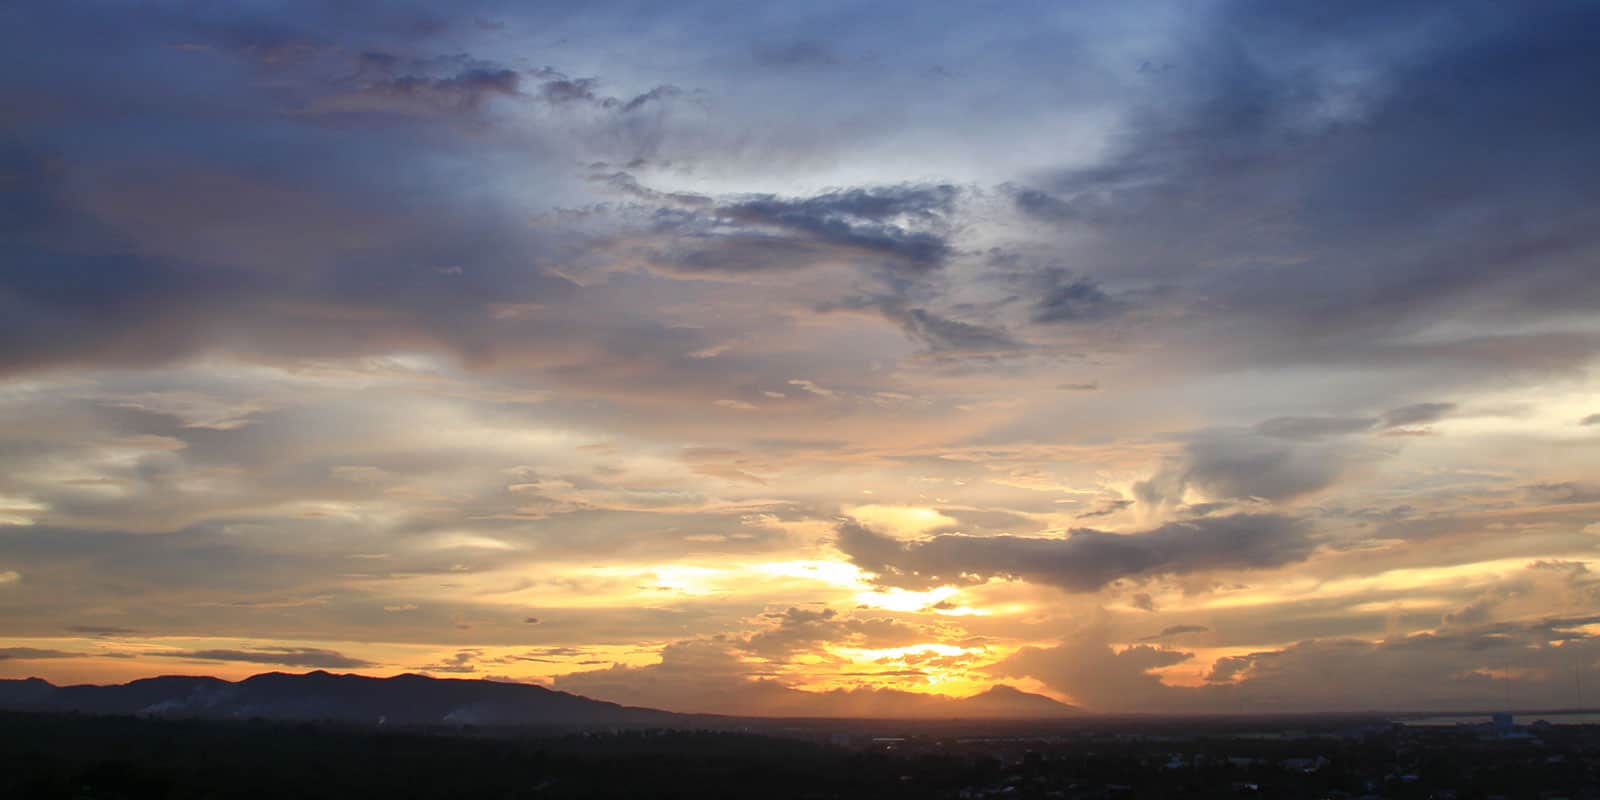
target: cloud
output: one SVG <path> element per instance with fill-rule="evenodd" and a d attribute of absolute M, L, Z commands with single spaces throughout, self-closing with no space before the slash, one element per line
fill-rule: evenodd
<path fill-rule="evenodd" d="M 1499 710 L 1505 706 L 1505 681 L 1499 671 L 1516 669 L 1513 704 L 1573 703 L 1572 668 L 1600 657 L 1600 640 L 1581 629 L 1595 620 L 1591 616 L 1483 626 L 1454 633 L 1422 633 L 1373 641 L 1344 638 L 1307 640 L 1285 647 L 1218 659 L 1208 671 L 1205 685 L 1191 687 L 1164 683 L 1159 671 L 1194 660 L 1192 653 L 1141 644 L 1118 648 L 1108 643 L 1109 629 L 1103 617 L 1052 647 L 1026 647 L 989 668 L 997 677 L 1031 677 L 1096 711 L 1141 711 L 1278 712 L 1320 710 Z"/>
<path fill-rule="evenodd" d="M 937 637 L 922 627 L 886 617 L 864 618 L 840 615 L 830 607 L 814 610 L 791 606 L 783 611 L 763 614 L 761 618 L 764 627 L 743 637 L 736 644 L 740 649 L 770 661 L 781 662 L 798 653 L 811 652 L 826 644 L 877 649 L 898 647 L 924 642 Z"/>
<path fill-rule="evenodd" d="M 733 482 L 757 485 L 766 485 L 768 481 L 760 474 L 775 471 L 778 467 L 751 455 L 723 448 L 703 448 L 689 447 L 681 451 L 681 458 L 697 474 Z M 754 405 L 747 409 L 721 404 L 739 410 L 755 410 Z"/>
<path fill-rule="evenodd" d="M 1138 645 L 1116 650 L 1105 643 L 1104 621 L 1091 625 L 1053 647 L 1025 647 L 987 669 L 997 677 L 1031 677 L 1072 698 L 1074 702 L 1096 711 L 1107 711 L 1157 707 L 1179 691 L 1165 685 L 1153 671 L 1186 662 L 1193 657 L 1190 653 L 1145 645 Z"/>
<path fill-rule="evenodd" d="M 748 678 L 757 668 L 745 662 L 727 642 L 712 640 L 689 640 L 666 645 L 661 651 L 659 664 L 641 667 L 616 664 L 606 669 L 583 671 L 555 677 L 552 688 L 630 705 L 701 712 L 746 713 L 743 709 L 756 708 L 763 696 L 792 690 L 770 681 L 752 681 Z"/>
<path fill-rule="evenodd" d="M 1532 502 L 1542 504 L 1571 504 L 1600 502 L 1600 486 L 1567 481 L 1535 484 L 1523 487 Z"/>
<path fill-rule="evenodd" d="M 1035 323 L 1054 324 L 1091 322 L 1105 320 L 1123 313 L 1127 308 L 1126 304 L 1110 296 L 1093 281 L 1083 277 L 1074 277 L 1064 270 L 1050 269 L 1036 274 L 1035 297 L 1031 318 Z"/>
<path fill-rule="evenodd" d="M 161 169 L 162 181 L 151 183 L 147 165 L 131 165 L 116 174 L 91 171 L 90 189 L 68 191 L 89 169 L 80 165 L 50 172 L 41 185 L 19 187 L 41 211 L 28 236 L 8 239 L 0 246 L 9 262 L 27 265 L 0 278 L 0 370 L 9 373 L 73 364 L 153 365 L 195 355 L 208 347 L 307 357 L 365 354 L 404 346 L 464 354 L 489 318 L 478 316 L 485 304 L 525 299 L 557 285 L 522 267 L 513 272 L 493 264 L 495 250 L 515 240 L 530 246 L 531 233 L 450 208 L 446 186 L 422 203 L 434 209 L 402 210 L 414 201 L 384 195 L 385 169 L 368 155 L 337 149 L 349 158 L 339 164 L 340 192 L 367 198 L 344 208 L 318 189 L 331 189 L 330 178 L 299 164 L 262 179 L 227 173 L 227 166 L 204 171 Z M 432 269 L 397 266 L 416 260 L 463 265 L 472 272 L 448 281 Z M 344 346 L 316 345 L 314 331 L 352 334 Z M 394 246 L 411 248 L 412 257 L 396 263 L 378 252 Z M 294 281 L 269 277 L 286 264 L 294 265 Z M 37 162 L 51 156 L 29 149 L 20 157 Z M 75 245 L 65 250 L 55 244 L 70 231 Z M 367 287 L 349 294 L 331 289 L 339 285 Z M 456 318 L 453 332 L 434 323 Z"/>
<path fill-rule="evenodd" d="M 435 663 L 418 667 L 419 671 L 427 673 L 467 674 L 477 673 L 477 662 L 482 659 L 484 652 L 480 649 L 464 649 Z"/>
<path fill-rule="evenodd" d="M 1378 419 L 1355 417 L 1279 417 L 1264 421 L 1256 426 L 1257 432 L 1269 437 L 1296 440 L 1314 440 L 1363 432 L 1371 429 L 1378 423 Z"/>
<path fill-rule="evenodd" d="M 762 66 L 774 68 L 816 67 L 834 66 L 840 62 L 840 58 L 827 43 L 814 41 L 795 41 L 782 44 L 759 44 L 753 48 L 753 55 L 756 62 Z"/>
<path fill-rule="evenodd" d="M 1190 633 L 1209 632 L 1211 629 L 1205 626 L 1193 625 L 1176 625 L 1165 628 L 1158 633 L 1141 638 L 1139 641 L 1160 641 L 1175 636 Z"/>
<path fill-rule="evenodd" d="M 1019 210 L 1040 220 L 1051 222 L 1063 222 L 1071 219 L 1074 215 L 1069 203 L 1057 196 L 1038 189 L 1012 187 L 1011 198 Z"/>
<path fill-rule="evenodd" d="M 208 661 L 240 662 L 334 669 L 343 668 L 363 668 L 377 666 L 372 662 L 347 656 L 331 650 L 317 648 L 269 647 L 256 650 L 209 649 L 165 651 L 149 655 L 158 657 Z"/>
<path fill-rule="evenodd" d="M 540 97 L 553 104 L 560 104 L 576 102 L 596 102 L 600 99 L 594 94 L 595 79 L 589 78 L 573 79 L 562 77 L 540 84 Z"/>
<path fill-rule="evenodd" d="M 831 220 L 853 220 L 861 222 L 890 223 L 902 220 L 936 222 L 954 210 L 961 193 L 956 186 L 945 184 L 901 184 L 892 186 L 836 190 L 804 198 L 788 199 L 770 195 L 753 196 L 723 207 L 722 214 L 737 219 L 761 222 L 804 230 L 814 230 L 825 226 Z"/>
<path fill-rule="evenodd" d="M 1137 629 L 1082 640 L 1083 672 L 1208 668 L 1136 636 L 1200 621 L 1207 645 L 1266 654 L 1303 639 L 1379 671 L 1408 635 L 1525 641 L 1533 670 L 1536 632 L 1493 631 L 1594 601 L 1566 566 L 1490 588 L 1505 562 L 1570 559 L 1593 545 L 1586 454 L 1522 434 L 1546 420 L 1583 418 L 1600 243 L 1594 8 L 1362 3 L 1331 16 L 1302 3 L 1177 4 L 1165 15 L 1115 3 L 1031 25 L 972 25 L 968 7 L 792 9 L 777 39 L 732 15 L 710 37 L 684 6 L 664 6 L 642 27 L 617 15 L 500 9 L 493 27 L 408 6 L 292 1 L 241 8 L 19 5 L 0 39 L 0 264 L 0 496 L 22 504 L 0 542 L 0 614 L 21 646 L 54 637 L 149 636 L 155 653 L 181 638 L 227 637 L 213 654 L 335 663 L 346 654 L 241 643 L 366 641 L 374 629 L 427 655 L 405 665 L 486 672 L 479 646 L 553 661 L 577 657 L 528 648 L 530 634 L 605 658 L 625 644 L 693 641 L 646 667 L 592 675 L 729 705 L 737 695 L 693 688 L 694 672 L 721 668 L 756 701 L 784 709 L 794 687 L 974 678 L 974 649 L 885 664 L 841 663 L 858 646 L 982 635 L 1004 650 L 1050 640 L 1102 602 L 1138 620 Z M 1315 657 L 1265 656 L 1225 664 L 1210 695 L 1149 688 L 1149 701 L 1203 704 L 1244 687 L 1298 693 L 1273 664 L 1315 669 Z M 868 501 L 910 512 L 903 530 L 832 531 L 832 514 Z M 1434 426 L 1529 388 L 1522 419 Z M 865 596 L 920 611 L 853 611 L 868 565 L 884 591 Z M 938 602 L 891 591 L 939 582 L 965 588 Z M 754 580 L 755 563 L 803 575 Z M 1432 426 L 1450 439 L 1401 441 Z"/>
<path fill-rule="evenodd" d="M 933 352 L 967 351 L 986 353 L 1015 351 L 1020 347 L 1019 343 L 1008 334 L 1001 330 L 939 316 L 919 307 L 901 310 L 885 311 L 886 316 L 901 325 L 908 335 L 926 345 Z"/>
<path fill-rule="evenodd" d="M 537 96 L 551 105 L 559 106 L 576 104 L 590 106 L 622 114 L 636 112 L 652 104 L 659 104 L 684 94 L 680 88 L 670 85 L 659 85 L 626 100 L 598 93 L 599 80 L 594 78 L 573 78 L 547 68 L 536 71 L 536 76 L 547 79 L 539 84 Z"/>
<path fill-rule="evenodd" d="M 112 626 L 100 626 L 74 625 L 67 628 L 68 632 L 101 637 L 121 637 L 137 635 L 142 632 L 134 629 Z"/>
<path fill-rule="evenodd" d="M 621 171 L 592 176 L 591 180 L 603 184 L 609 189 L 637 200 L 661 207 L 670 207 L 677 206 L 695 208 L 705 208 L 715 204 L 715 200 L 707 195 L 682 192 L 664 192 L 644 186 L 633 174 Z"/>
<path fill-rule="evenodd" d="M 1575 704 L 1573 670 L 1600 658 L 1600 638 L 1593 633 L 1595 603 L 1600 597 L 1600 585 L 1584 563 L 1534 560 L 1523 569 L 1498 578 L 1433 621 L 1437 624 L 1412 633 L 1382 633 L 1395 619 L 1385 614 L 1372 621 L 1373 638 L 1357 638 L 1337 631 L 1350 620 L 1334 617 L 1330 628 L 1291 618 L 1252 634 L 1266 638 L 1321 628 L 1330 634 L 1217 660 L 1209 666 L 1203 686 L 1176 685 L 1160 679 L 1164 665 L 1191 664 L 1193 656 L 1183 651 L 1139 644 L 1158 641 L 1170 632 L 1200 626 L 1178 625 L 1128 647 L 1113 645 L 1116 618 L 1102 611 L 1055 647 L 1026 649 L 990 668 L 998 676 L 1033 676 L 1065 695 L 1099 710 L 1287 711 L 1304 710 L 1455 710 L 1504 708 L 1505 671 L 1513 672 L 1514 704 Z M 1145 676 L 1119 676 L 1116 691 L 1103 691 L 1099 676 L 1118 667 L 1144 665 Z M 1349 610 L 1340 600 L 1329 606 L 1305 605 L 1297 613 L 1326 617 L 1327 609 Z M 1382 607 L 1386 599 L 1365 592 L 1360 599 Z M 1228 626 L 1260 624 L 1233 615 Z M 1401 587 L 1388 596 L 1401 600 L 1413 594 Z M 1280 606 L 1265 613 L 1278 617 L 1286 612 Z"/>
<path fill-rule="evenodd" d="M 1596 56 L 1572 31 L 1596 20 L 1588 6 L 1554 15 L 1498 13 L 1490 4 L 1447 36 L 1431 35 L 1446 13 L 1431 6 L 1370 8 L 1351 16 L 1345 34 L 1334 35 L 1301 8 L 1264 12 L 1246 3 L 1214 16 L 1173 61 L 1185 69 L 1143 76 L 1134 109 L 1113 139 L 1116 156 L 1012 188 L 1011 201 L 1023 216 L 1057 227 L 1077 271 L 1165 289 L 1157 316 L 1174 321 L 1154 334 L 1165 340 L 1188 336 L 1184 353 L 1231 365 L 1380 363 L 1456 376 L 1492 363 L 1519 370 L 1570 370 L 1595 353 L 1595 339 L 1565 325 L 1560 336 L 1521 335 L 1516 325 L 1592 305 L 1596 290 L 1582 269 L 1600 245 L 1591 220 L 1597 190 L 1575 177 L 1593 166 L 1600 115 L 1581 103 L 1584 87 L 1575 77 L 1595 67 Z M 1530 221 L 1526 228 L 1482 224 L 1491 219 Z M 1531 134 L 1516 119 L 1547 119 Z M 1434 337 L 1444 319 L 1455 323 L 1450 334 Z M 1359 56 L 1338 47 L 1360 40 Z"/>
<path fill-rule="evenodd" d="M 1284 649 L 1220 659 L 1208 679 L 1214 684 L 1226 686 L 1248 707 L 1346 708 L 1497 709 L 1504 706 L 1505 680 L 1494 673 L 1509 666 L 1520 671 L 1512 702 L 1545 704 L 1554 693 L 1566 694 L 1571 688 L 1571 666 L 1600 651 L 1591 635 L 1578 634 L 1559 649 L 1535 640 L 1547 630 L 1574 636 L 1567 624 L 1578 625 L 1583 622 L 1551 620 L 1513 629 L 1472 631 L 1456 635 L 1421 634 L 1375 642 L 1340 640 L 1303 642 Z"/>
<path fill-rule="evenodd" d="M 521 76 L 518 72 L 495 65 L 471 66 L 444 76 L 414 75 L 390 75 L 362 81 L 357 87 L 319 98 L 306 110 L 310 113 L 382 113 L 416 115 L 477 113 L 492 98 L 513 98 L 521 95 Z M 388 73 L 392 67 L 394 57 L 378 53 L 363 54 L 363 67 L 372 66 L 379 72 Z"/>
<path fill-rule="evenodd" d="M 19 661 L 44 660 L 82 657 L 87 654 L 49 649 L 45 649 L 26 647 L 6 647 L 0 649 L 0 661 L 14 660 Z"/>
<path fill-rule="evenodd" d="M 1182 455 L 1166 463 L 1155 475 L 1134 485 L 1134 494 L 1140 501 L 1156 506 L 1176 504 L 1191 487 L 1212 500 L 1262 500 L 1276 503 L 1289 502 L 1333 487 L 1355 466 L 1384 453 L 1349 441 L 1354 435 L 1435 421 L 1456 408 L 1454 403 L 1424 403 L 1391 410 L 1379 416 L 1291 416 L 1270 418 L 1247 430 L 1221 428 L 1201 431 L 1187 437 Z"/>
<path fill-rule="evenodd" d="M 945 534 L 904 542 L 874 532 L 855 522 L 838 524 L 836 546 L 859 567 L 874 574 L 879 584 L 924 590 L 939 585 L 980 583 L 991 578 L 1021 580 L 1077 592 L 1093 592 L 1115 581 L 1203 571 L 1275 567 L 1303 560 L 1316 548 L 1316 540 L 1305 523 L 1283 515 L 1236 515 L 1172 523 L 1140 532 L 1121 534 L 1076 528 L 1063 538 Z"/>
<path fill-rule="evenodd" d="M 936 698 L 925 703 L 899 692 L 858 691 L 822 692 L 799 689 L 790 682 L 820 668 L 856 674 L 851 677 L 891 681 L 908 673 L 893 667 L 915 670 L 936 667 L 937 663 L 965 664 L 981 656 L 977 652 L 948 655 L 948 648 L 969 637 L 944 624 L 919 624 L 890 617 L 847 614 L 825 606 L 773 608 L 743 622 L 739 631 L 676 641 L 661 648 L 659 663 L 640 666 L 616 664 L 604 669 L 573 672 L 555 677 L 554 688 L 623 703 L 701 712 L 793 716 L 832 716 L 871 715 L 875 709 L 895 708 L 909 716 L 937 715 L 943 707 Z M 929 644 L 944 646 L 946 650 L 909 651 L 900 656 L 885 656 L 864 670 L 834 652 L 839 648 L 882 650 Z M 528 653 L 540 658 L 582 656 L 583 651 L 570 648 L 544 648 Z"/>
<path fill-rule="evenodd" d="M 659 663 L 641 666 L 614 665 L 606 669 L 582 671 L 556 676 L 552 685 L 557 689 L 620 703 L 680 711 L 776 717 L 922 719 L 985 718 L 1016 713 L 1016 707 L 869 686 L 823 691 L 798 689 L 778 679 L 759 662 L 750 662 L 730 643 L 720 637 L 676 642 L 663 647 Z M 892 679 L 925 675 L 919 668 L 878 670 L 846 676 Z M 989 700 L 1019 699 L 1003 689 Z"/>
<path fill-rule="evenodd" d="M 564 646 L 551 646 L 532 649 L 517 658 L 570 658 L 588 655 L 590 651 L 580 648 Z"/>
<path fill-rule="evenodd" d="M 1194 488 L 1213 500 L 1241 500 L 1260 499 L 1275 502 L 1289 501 L 1331 487 L 1345 472 L 1355 455 L 1350 449 L 1335 443 L 1319 444 L 1316 439 L 1347 430 L 1347 422 L 1297 418 L 1282 418 L 1265 423 L 1255 431 L 1215 430 L 1198 433 L 1185 444 L 1183 456 L 1168 463 L 1152 477 L 1133 486 L 1136 498 L 1153 506 L 1179 502 L 1187 489 Z"/>
<path fill-rule="evenodd" d="M 1118 499 L 1107 503 L 1098 509 L 1077 514 L 1075 518 L 1080 519 L 1111 516 L 1132 506 L 1135 501 L 1124 499 Z"/>
<path fill-rule="evenodd" d="M 1002 328 L 949 318 L 924 308 L 910 306 L 903 298 L 888 296 L 854 298 L 821 306 L 822 311 L 865 311 L 874 313 L 897 326 L 911 339 L 918 342 L 932 354 L 999 355 L 1016 353 L 1027 347 Z"/>
<path fill-rule="evenodd" d="M 904 184 L 830 191 L 806 197 L 783 197 L 766 193 L 729 199 L 704 212 L 685 210 L 674 216 L 657 216 L 653 221 L 657 234 L 671 235 L 672 247 L 654 249 L 650 255 L 659 264 L 687 272 L 742 272 L 799 269 L 832 263 L 846 263 L 913 276 L 941 268 L 952 251 L 942 232 L 960 194 L 954 186 Z"/>
<path fill-rule="evenodd" d="M 602 94 L 597 78 L 574 78 L 549 67 L 523 72 L 498 63 L 462 55 L 419 58 L 371 49 L 358 55 L 355 76 L 338 82 L 339 89 L 316 97 L 300 112 L 306 114 L 389 114 L 425 117 L 433 116 L 480 117 L 489 101 L 495 99 L 538 101 L 553 108 L 574 107 L 621 115 L 637 112 L 652 104 L 661 104 L 684 93 L 677 87 L 663 84 L 627 99 Z M 529 88 L 524 77 L 533 77 L 538 83 Z"/>
<path fill-rule="evenodd" d="M 1456 409 L 1456 403 L 1431 402 L 1411 405 L 1391 410 L 1381 416 L 1381 427 L 1389 428 L 1409 425 L 1424 424 L 1437 421 Z"/>

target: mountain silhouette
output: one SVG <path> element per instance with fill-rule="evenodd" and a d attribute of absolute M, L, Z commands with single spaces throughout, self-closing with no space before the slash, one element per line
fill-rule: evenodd
<path fill-rule="evenodd" d="M 752 707 L 759 709 L 762 715 L 776 717 L 811 717 L 924 720 L 957 719 L 1059 719 L 1081 715 L 1081 710 L 1042 695 L 1027 693 L 1006 685 L 998 685 L 980 694 L 967 697 L 954 697 L 884 688 L 859 688 L 812 692 L 789 690 L 772 697 L 758 698 Z"/>
<path fill-rule="evenodd" d="M 444 725 L 667 726 L 688 724 L 690 717 L 657 710 L 627 707 L 531 685 L 474 680 L 438 679 L 411 674 L 380 678 L 317 671 L 305 674 L 265 673 L 236 682 L 209 677 L 167 676 L 137 680 L 121 685 L 79 685 L 58 687 L 40 679 L 0 680 L 0 709 L 72 712 L 99 714 L 156 714 L 187 717 L 329 721 L 364 724 L 415 725 Z"/>
<path fill-rule="evenodd" d="M 532 685 L 479 680 L 441 679 L 412 674 L 381 678 L 316 671 L 304 674 L 266 673 L 235 682 L 212 677 L 166 676 L 132 681 L 126 684 L 57 686 L 41 679 L 0 680 L 0 709 L 118 715 L 138 714 L 225 719 L 267 719 L 412 726 L 616 726 L 699 727 L 717 718 L 626 706 Z M 793 692 L 795 703 L 761 708 L 761 712 L 774 717 L 810 717 L 912 719 L 1044 719 L 1074 716 L 1079 710 L 1043 696 L 998 685 L 979 695 L 955 698 L 890 690 L 840 690 L 818 693 Z"/>
<path fill-rule="evenodd" d="M 1079 715 L 1080 709 L 1059 702 L 1045 696 L 1022 691 L 1006 685 L 998 685 L 980 694 L 952 701 L 958 708 L 959 716 L 979 718 L 1012 719 L 1035 718 L 1054 718 Z"/>

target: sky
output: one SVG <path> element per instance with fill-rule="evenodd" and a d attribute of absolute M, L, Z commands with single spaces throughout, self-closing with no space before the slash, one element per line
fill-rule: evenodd
<path fill-rule="evenodd" d="M 1003 684 L 1104 713 L 1535 707 L 1592 705 L 1600 687 L 1600 106 L 1593 103 L 1600 5 L 1587 2 L 581 2 L 22 2 L 0 5 L 0 676 L 107 683 L 154 675 L 312 670 L 512 680 L 672 711 L 818 715 L 860 713 L 904 694 L 966 696 Z"/>

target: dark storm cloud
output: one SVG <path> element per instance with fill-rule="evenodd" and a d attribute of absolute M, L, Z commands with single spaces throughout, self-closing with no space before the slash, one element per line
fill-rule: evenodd
<path fill-rule="evenodd" d="M 1579 310 L 1593 299 L 1592 281 L 1581 280 L 1590 240 L 1595 161 L 1584 144 L 1597 126 L 1580 80 L 1594 56 L 1579 37 L 1588 9 L 1536 15 L 1475 3 L 1456 15 L 1410 6 L 1362 11 L 1351 36 L 1370 37 L 1369 69 L 1352 78 L 1335 43 L 1309 12 L 1234 5 L 1208 24 L 1229 35 L 1197 36 L 1180 69 L 1144 77 L 1104 164 L 1039 176 L 1008 190 L 1017 207 L 1035 218 L 1093 229 L 1086 250 L 1072 253 L 1072 272 L 1042 270 L 1029 298 L 1028 319 L 1045 326 L 1104 321 L 1138 308 L 1155 318 L 1182 321 L 1185 338 L 1208 344 L 1206 358 L 1298 358 L 1454 368 L 1491 361 L 1558 370 L 1592 355 L 1598 343 L 1581 333 L 1511 334 L 1491 329 L 1551 309 Z M 518 231 L 512 219 L 487 221 L 445 198 L 432 209 L 396 203 L 398 197 L 470 191 L 454 185 L 394 187 L 376 174 L 419 153 L 462 157 L 391 127 L 361 142 L 335 130 L 319 141 L 274 111 L 381 107 L 476 112 L 495 98 L 598 108 L 621 118 L 678 96 L 669 84 L 609 95 L 597 79 L 464 57 L 426 56 L 419 44 L 451 26 L 431 13 L 363 7 L 227 21 L 220 15 L 151 14 L 115 32 L 115 41 L 140 53 L 125 79 L 155 71 L 181 80 L 116 85 L 150 102 L 127 104 L 116 129 L 39 157 L 63 165 L 75 183 L 98 183 L 97 164 L 157 148 L 152 129 L 178 130 L 168 149 L 200 141 L 208 169 L 258 173 L 289 165 L 281 183 L 344 193 L 354 208 L 380 207 L 367 229 L 309 235 L 294 219 L 256 213 L 248 234 L 212 233 L 220 219 L 197 212 L 189 227 L 237 251 L 328 260 L 318 281 L 299 277 L 285 285 L 267 269 L 200 270 L 194 244 L 139 247 L 144 218 L 129 215 L 106 232 L 102 212 L 66 203 L 47 236 L 14 245 L 7 261 L 57 269 L 64 236 L 95 243 L 69 256 L 102 263 L 93 272 L 143 275 L 152 286 L 102 327 L 71 325 L 87 308 L 7 309 L 6 351 L 25 338 L 48 343 L 26 357 L 11 352 L 12 368 L 76 361 L 148 363 L 193 352 L 203 342 L 245 342 L 275 352 L 428 348 L 489 360 L 512 345 L 472 318 L 497 291 L 537 304 L 559 288 L 532 278 L 550 245 Z M 956 188 L 934 184 L 846 189 L 803 198 L 759 193 L 729 200 L 706 214 L 664 218 L 660 262 L 691 272 L 763 271 L 822 263 L 870 263 L 902 275 L 927 274 L 955 259 Z M 898 322 L 936 348 L 985 332 L 921 299 Z M 1426 322 L 1468 307 L 1484 331 L 1438 342 L 1409 339 Z M 286 70 L 269 90 L 220 57 L 151 43 L 189 43 Z M 123 205 L 205 211 L 210 195 L 127 196 Z M 34 233 L 46 199 L 31 189 L 13 204 Z M 285 307 L 344 319 L 298 336 L 305 319 L 284 320 Z M 63 74 L 60 95 L 99 108 L 77 79 Z M 380 242 L 397 231 L 415 231 L 393 246 L 348 253 L 348 241 Z M 84 49 L 62 17 L 40 13 L 49 31 Z M 62 138 L 24 127 L 20 134 L 35 151 Z M 587 141 L 627 140 L 626 127 L 600 126 Z M 235 221 L 252 209 L 247 201 L 219 216 Z M 211 114 L 171 115 L 203 101 Z M 437 264 L 402 268 L 413 252 Z M 1421 36 L 1435 24 L 1450 27 L 1451 36 Z M 352 31 L 331 48 L 327 30 Z M 197 58 L 232 67 L 197 70 Z M 274 152 L 299 138 L 299 153 Z"/>
<path fill-rule="evenodd" d="M 463 54 L 436 55 L 436 25 L 412 24 L 427 15 L 355 4 L 299 16 L 120 13 L 113 7 L 87 21 L 43 7 L 9 11 L 18 18 L 0 34 L 10 56 L 27 49 L 17 35 L 51 38 L 61 60 L 78 53 L 73 69 L 43 72 L 43 64 L 25 63 L 0 82 L 0 97 L 21 108 L 33 87 L 50 91 L 49 108 L 11 123 L 0 148 L 0 258 L 13 267 L 0 272 L 0 373 L 72 365 L 154 365 L 214 350 L 263 358 L 338 357 L 408 350 L 443 352 L 476 364 L 538 357 L 564 326 L 494 316 L 491 307 L 557 305 L 577 291 L 570 281 L 542 270 L 556 244 L 527 225 L 528 211 L 502 191 L 486 190 L 495 177 L 479 163 L 510 153 L 535 161 L 555 132 L 484 128 L 491 100 L 528 104 L 567 77 L 545 70 L 529 73 Z M 666 84 L 619 98 L 601 95 L 593 80 L 582 84 L 601 115 L 580 115 L 581 134 L 627 149 L 655 134 L 635 118 L 681 93 Z M 337 46 L 314 34 L 328 19 L 350 24 L 346 11 L 365 21 L 341 28 Z"/>
<path fill-rule="evenodd" d="M 334 164 L 297 160 L 299 143 L 253 157 L 286 159 L 283 172 L 271 177 L 246 176 L 218 163 L 141 175 L 135 168 L 107 174 L 91 164 L 101 153 L 56 151 L 52 145 L 15 140 L 4 146 L 11 223 L 29 226 L 0 241 L 0 257 L 14 268 L 0 272 L 0 371 L 15 371 L 67 363 L 149 364 L 186 356 L 208 347 L 309 355 L 347 354 L 418 345 L 470 354 L 493 346 L 486 304 L 539 298 L 546 300 L 572 289 L 565 280 L 546 278 L 519 261 L 539 252 L 529 231 L 478 210 L 452 207 L 447 199 L 391 193 L 392 170 L 382 162 L 383 144 L 332 137 L 327 146 L 351 157 Z"/>
<path fill-rule="evenodd" d="M 1284 516 L 1244 514 L 1168 524 L 1154 529 L 1124 535 L 1089 529 L 1075 529 L 1063 538 L 944 534 L 913 541 L 900 541 L 850 521 L 838 524 L 836 544 L 859 568 L 876 574 L 884 585 L 921 589 L 944 584 L 978 583 L 993 577 L 1050 585 L 1074 592 L 1093 592 L 1116 580 L 1213 570 L 1267 568 L 1296 562 L 1307 558 L 1318 544 L 1306 523 Z"/>
<path fill-rule="evenodd" d="M 1600 119 L 1584 77 L 1600 68 L 1600 55 L 1581 33 L 1600 22 L 1600 9 L 1585 3 L 1540 10 L 1482 3 L 1371 5 L 1334 23 L 1347 34 L 1333 33 L 1312 4 L 1232 3 L 1211 23 L 1218 27 L 1179 58 L 1184 68 L 1148 77 L 1149 106 L 1127 118 L 1119 158 L 1013 190 L 1012 199 L 1024 214 L 1096 236 L 1074 265 L 1091 275 L 1116 274 L 1121 282 L 1180 287 L 1169 313 L 1182 315 L 1186 329 L 1227 341 L 1223 356 L 1254 360 L 1423 363 L 1441 368 L 1498 363 L 1533 369 L 1566 369 L 1596 353 L 1598 342 L 1578 331 L 1546 336 L 1509 331 L 1518 321 L 1591 308 L 1600 297 L 1590 267 L 1600 246 L 1597 222 Z M 1425 341 L 1418 337 L 1432 322 L 1453 317 L 1467 323 L 1455 337 Z"/>
<path fill-rule="evenodd" d="M 572 293 L 570 283 L 525 270 L 494 250 L 531 237 L 474 221 L 443 218 L 386 242 L 380 238 L 356 247 L 342 234 L 314 257 L 335 261 L 322 270 L 294 270 L 275 276 L 258 264 L 196 264 L 181 253 L 125 253 L 110 233 L 90 227 L 69 253 L 21 241 L 0 245 L 12 263 L 27 265 L 0 278 L 0 369 L 10 371 L 68 363 L 150 364 L 192 354 L 207 347 L 310 356 L 348 355 L 418 346 L 471 356 L 516 345 L 495 339 L 486 305 L 536 297 L 546 300 Z M 301 211 L 258 209 L 251 240 L 280 235 L 291 251 L 316 249 L 317 232 L 299 224 Z M 249 207 L 251 190 L 270 197 L 275 189 L 239 184 L 229 204 Z M 176 246 L 208 260 L 203 238 Z M 64 233 L 86 228 L 82 217 L 72 216 L 56 226 Z M 151 235 L 150 215 L 168 213 L 147 203 L 139 214 Z M 157 197 L 154 202 L 209 202 L 204 198 Z M 407 240 L 416 246 L 407 258 L 396 245 Z M 260 249 L 244 249 L 238 255 L 253 259 Z M 459 274 L 441 274 L 439 265 L 451 265 Z M 372 221 L 375 235 L 391 223 Z M 182 212 L 172 207 L 173 226 Z M 82 252 L 100 246 L 108 253 Z"/>

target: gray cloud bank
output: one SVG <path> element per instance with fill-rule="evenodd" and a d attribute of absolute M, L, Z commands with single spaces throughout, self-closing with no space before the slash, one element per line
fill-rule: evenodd
<path fill-rule="evenodd" d="M 906 543 L 853 522 L 839 524 L 836 546 L 861 568 L 874 574 L 885 585 L 924 589 L 943 584 L 978 583 L 993 578 L 1018 579 L 1083 593 L 1098 590 L 1115 581 L 1216 570 L 1276 567 L 1306 559 L 1316 547 L 1317 540 L 1307 525 L 1291 517 L 1269 514 L 1242 514 L 1169 523 L 1155 529 L 1123 534 L 1084 528 L 1071 530 L 1064 538 L 941 534 Z"/>

